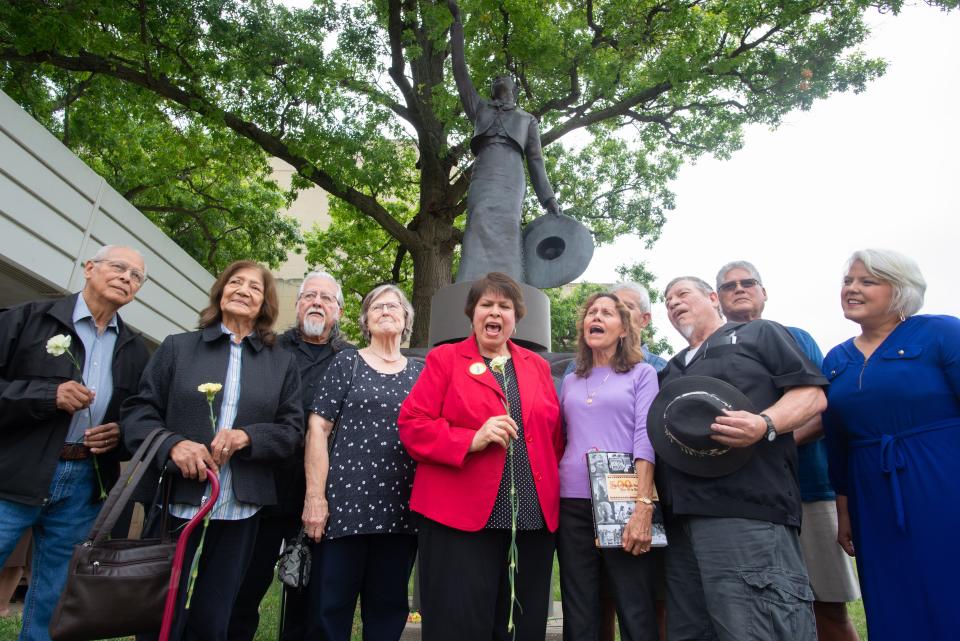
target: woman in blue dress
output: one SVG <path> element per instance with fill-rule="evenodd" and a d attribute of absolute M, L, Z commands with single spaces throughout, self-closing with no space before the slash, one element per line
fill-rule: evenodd
<path fill-rule="evenodd" d="M 822 366 L 829 381 L 828 408 L 823 417 L 833 483 L 837 493 L 838 541 L 850 556 L 856 556 L 871 641 L 922 639 L 929 641 L 955 639 L 960 629 L 960 609 L 955 607 L 956 584 L 960 573 L 960 558 L 953 549 L 960 526 L 960 340 L 960 320 L 951 316 L 914 315 L 921 307 L 926 284 L 915 262 L 892 251 L 867 249 L 852 254 L 840 293 L 844 317 L 861 325 L 861 334 L 830 350 Z"/>

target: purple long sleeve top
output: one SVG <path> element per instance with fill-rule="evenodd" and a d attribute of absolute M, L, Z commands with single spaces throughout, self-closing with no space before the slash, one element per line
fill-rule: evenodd
<path fill-rule="evenodd" d="M 609 367 L 595 367 L 587 378 L 580 378 L 573 372 L 564 378 L 560 397 L 566 435 L 566 448 L 559 465 L 560 493 L 561 498 L 591 498 L 586 459 L 587 451 L 633 452 L 633 458 L 654 462 L 655 454 L 647 434 L 646 423 L 648 410 L 658 391 L 657 375 L 653 367 L 640 362 L 627 373 L 616 373 Z M 586 403 L 592 393 L 592 403 Z"/>

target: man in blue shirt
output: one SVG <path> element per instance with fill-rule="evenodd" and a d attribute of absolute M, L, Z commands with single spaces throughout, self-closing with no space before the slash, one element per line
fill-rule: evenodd
<path fill-rule="evenodd" d="M 648 290 L 640 284 L 632 282 L 623 282 L 615 285 L 612 291 L 625 305 L 630 312 L 631 319 L 641 331 L 649 325 L 652 319 L 650 298 Z M 649 363 L 658 373 L 667 366 L 667 360 L 649 351 L 646 345 L 642 343 L 641 347 L 645 362 Z"/>
<path fill-rule="evenodd" d="M 846 602 L 861 598 L 851 561 L 836 542 L 837 522 L 835 495 L 828 478 L 826 451 L 822 435 L 822 425 L 818 417 L 795 431 L 799 463 L 798 471 L 803 513 L 800 540 L 815 598 L 814 609 L 819 641 L 860 641 L 847 613 Z M 716 282 L 720 305 L 724 314 L 729 321 L 747 322 L 761 318 L 767 296 L 757 269 L 748 261 L 734 261 L 723 266 L 718 273 Z M 820 368 L 823 354 L 810 334 L 799 328 L 787 327 L 804 355 Z"/>
<path fill-rule="evenodd" d="M 143 259 L 137 251 L 126 247 L 106 246 L 84 264 L 85 287 L 82 292 L 62 298 L 29 303 L 0 313 L 0 565 L 7 558 L 27 528 L 33 528 L 34 538 L 31 584 L 25 601 L 20 641 L 47 641 L 49 620 L 65 581 L 67 567 L 74 545 L 83 541 L 98 513 L 103 492 L 108 491 L 119 475 L 120 445 L 119 406 L 136 389 L 149 355 L 142 338 L 123 323 L 117 311 L 132 300 L 146 278 Z M 68 355 L 47 353 L 47 340 L 61 334 L 72 339 L 69 349 L 83 370 L 78 372 Z"/>

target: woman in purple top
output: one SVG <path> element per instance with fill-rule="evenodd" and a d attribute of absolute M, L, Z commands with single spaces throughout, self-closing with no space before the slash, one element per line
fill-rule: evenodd
<path fill-rule="evenodd" d="M 602 292 L 587 299 L 577 323 L 578 337 L 577 366 L 563 381 L 561 405 L 566 431 L 566 450 L 560 462 L 560 521 L 557 539 L 565 641 L 598 641 L 601 629 L 600 584 L 602 572 L 608 577 L 614 593 L 622 637 L 638 641 L 657 640 L 655 609 L 655 559 L 650 555 L 654 486 L 654 452 L 646 433 L 646 415 L 658 389 L 656 370 L 643 361 L 639 331 L 630 321 L 630 313 L 616 295 Z M 639 483 L 638 499 L 622 535 L 622 548 L 596 548 L 586 456 L 588 451 L 625 452 L 632 455 Z"/>

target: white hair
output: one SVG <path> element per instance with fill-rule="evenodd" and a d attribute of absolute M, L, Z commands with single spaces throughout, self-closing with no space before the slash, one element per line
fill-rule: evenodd
<path fill-rule="evenodd" d="M 724 265 L 718 272 L 716 278 L 716 287 L 719 290 L 724 281 L 725 274 L 734 269 L 743 269 L 749 273 L 750 277 L 754 279 L 762 286 L 762 279 L 759 272 L 753 264 L 744 260 L 732 261 Z"/>
<path fill-rule="evenodd" d="M 614 285 L 611 291 L 614 293 L 621 290 L 626 290 L 634 293 L 640 298 L 640 311 L 643 313 L 651 313 L 651 304 L 648 289 L 636 282 L 628 281 L 618 283 Z"/>
<path fill-rule="evenodd" d="M 131 251 L 138 255 L 141 261 L 144 265 L 143 271 L 145 278 L 147 273 L 145 262 L 142 253 L 136 249 L 132 247 L 120 245 L 104 245 L 87 261 L 102 262 L 110 259 L 109 256 L 111 252 L 117 249 L 123 249 Z"/>
<path fill-rule="evenodd" d="M 706 297 L 715 292 L 713 289 L 706 281 L 694 276 L 681 276 L 673 279 L 668 283 L 664 290 L 664 298 L 666 298 L 672 288 L 678 283 L 682 281 L 688 281 L 697 289 L 701 291 Z"/>
<path fill-rule="evenodd" d="M 361 310 L 358 323 L 360 327 L 364 339 L 369 343 L 371 336 L 367 322 L 369 309 L 375 300 L 385 293 L 391 292 L 397 295 L 404 313 L 405 320 L 404 327 L 401 334 L 401 342 L 406 342 L 412 332 L 414 317 L 414 309 L 402 290 L 394 284 L 387 283 L 376 287 L 365 296 L 361 305 Z"/>
<path fill-rule="evenodd" d="M 916 262 L 912 259 L 893 250 L 877 249 L 863 249 L 854 252 L 847 261 L 845 269 L 846 274 L 854 262 L 861 261 L 868 273 L 881 280 L 890 283 L 893 289 L 893 298 L 890 311 L 895 311 L 905 319 L 917 313 L 923 304 L 926 287 L 926 282 Z"/>
<path fill-rule="evenodd" d="M 327 272 L 320 270 L 313 270 L 305 276 L 300 285 L 297 297 L 298 301 L 302 294 L 306 283 L 313 278 L 322 278 L 330 280 L 335 285 L 336 291 L 336 298 L 339 306 L 342 310 L 344 307 L 344 300 L 342 292 L 342 288 L 337 279 Z"/>
<path fill-rule="evenodd" d="M 715 292 L 711 286 L 706 281 L 695 276 L 681 276 L 673 279 L 669 282 L 664 290 L 664 299 L 666 299 L 671 289 L 678 283 L 682 281 L 687 281 L 703 294 L 704 296 L 708 297 Z M 718 300 L 713 306 L 719 318 L 724 319 L 723 313 Z"/>

